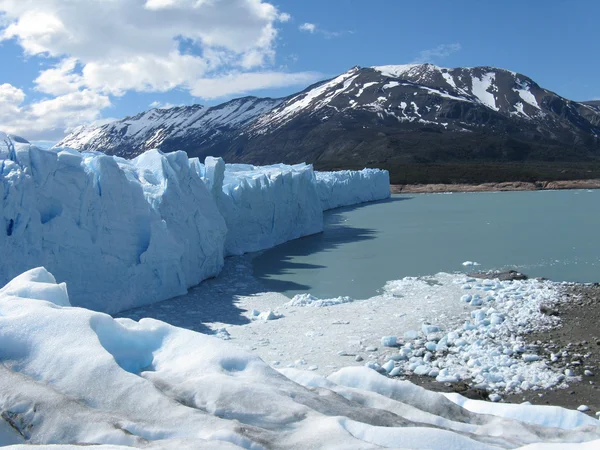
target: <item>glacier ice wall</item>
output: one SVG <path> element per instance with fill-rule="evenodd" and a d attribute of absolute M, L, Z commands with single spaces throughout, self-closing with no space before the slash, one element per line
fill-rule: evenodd
<path fill-rule="evenodd" d="M 385 199 L 390 197 L 390 189 L 389 172 L 386 170 L 374 169 L 364 169 L 360 171 L 352 171 L 346 170 L 330 172 L 315 172 L 319 197 L 321 202 L 322 208 L 324 210 L 366 202 Z"/>
<path fill-rule="evenodd" d="M 226 163 L 220 158 L 207 158 L 203 165 L 197 158 L 188 159 L 184 152 L 162 153 L 157 150 L 148 151 L 131 161 L 94 152 L 81 153 L 67 149 L 42 150 L 28 144 L 14 143 L 4 133 L 0 135 L 0 283 L 4 283 L 21 272 L 42 265 L 52 271 L 59 280 L 68 282 L 73 304 L 111 313 L 184 294 L 188 288 L 220 273 L 224 256 L 261 250 L 323 230 L 323 209 L 389 197 L 389 178 L 386 171 L 373 170 L 315 173 L 310 164 L 259 166 Z"/>
<path fill-rule="evenodd" d="M 84 153 L 63 149 L 59 151 L 43 150 L 29 145 L 15 144 L 0 137 L 0 285 L 25 270 L 42 265 L 52 271 L 59 280 L 68 282 L 72 304 L 108 312 L 113 312 L 169 298 L 186 292 L 187 288 L 219 273 L 222 266 L 226 226 L 204 183 L 190 164 L 185 152 L 177 152 L 165 155 L 157 151 L 150 151 L 131 161 L 96 153 Z"/>
<path fill-rule="evenodd" d="M 268 248 L 299 237 L 321 232 L 323 228 L 323 217 L 316 186 L 315 176 L 311 165 L 301 164 L 290 166 L 283 164 L 259 167 L 242 164 L 225 164 L 221 158 L 208 157 L 205 161 L 204 170 L 205 180 L 214 197 L 220 211 L 225 219 L 229 231 L 226 240 L 225 249 L 226 255 L 236 255 Z"/>

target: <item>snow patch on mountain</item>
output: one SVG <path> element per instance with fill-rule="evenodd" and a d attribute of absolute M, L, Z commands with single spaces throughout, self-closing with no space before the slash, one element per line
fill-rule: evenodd
<path fill-rule="evenodd" d="M 495 111 L 499 110 L 496 104 L 496 99 L 492 91 L 495 90 L 495 74 L 489 71 L 480 78 L 475 76 L 472 77 L 472 92 L 479 100 L 482 103 Z"/>

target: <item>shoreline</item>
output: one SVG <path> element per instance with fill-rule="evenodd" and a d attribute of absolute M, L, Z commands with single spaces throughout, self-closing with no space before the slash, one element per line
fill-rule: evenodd
<path fill-rule="evenodd" d="M 568 283 L 558 288 L 560 300 L 542 314 L 557 316 L 561 321 L 556 328 L 535 330 L 523 336 L 528 344 L 536 348 L 546 361 L 548 366 L 559 372 L 571 370 L 574 376 L 565 387 L 556 386 L 544 389 L 530 389 L 515 393 L 504 395 L 502 402 L 515 404 L 527 401 L 535 405 L 545 405 L 558 406 L 573 410 L 577 409 L 579 405 L 587 405 L 590 409 L 582 412 L 592 417 L 597 417 L 600 410 L 600 337 L 597 326 L 600 315 L 600 283 Z M 473 386 L 469 379 L 453 383 L 440 383 L 428 377 L 408 373 L 403 378 L 434 392 L 458 393 L 472 399 L 489 401 L 488 392 Z"/>
<path fill-rule="evenodd" d="M 520 181 L 510 182 L 495 182 L 476 184 L 446 184 L 442 183 L 436 184 L 391 184 L 390 187 L 391 194 L 412 193 L 442 193 L 465 192 L 488 192 L 511 191 L 528 191 L 551 190 L 595 189 L 600 189 L 600 179 L 588 179 L 584 180 L 543 181 L 533 182 L 524 182 Z"/>

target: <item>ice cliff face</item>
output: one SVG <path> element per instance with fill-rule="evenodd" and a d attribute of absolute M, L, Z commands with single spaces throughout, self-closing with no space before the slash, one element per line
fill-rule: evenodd
<path fill-rule="evenodd" d="M 75 151 L 45 151 L 30 145 L 3 144 L 0 154 L 0 251 L 2 255 L 0 284 L 34 266 L 42 265 L 53 271 L 59 279 L 68 281 L 72 300 L 75 305 L 111 312 L 168 298 L 186 292 L 187 288 L 219 273 L 223 263 L 223 247 L 226 235 L 226 226 L 204 183 L 191 167 L 185 154 L 180 152 L 166 155 L 153 150 L 131 161 L 95 153 L 81 154 Z"/>
<path fill-rule="evenodd" d="M 366 169 L 359 171 L 315 172 L 318 191 L 323 211 L 343 206 L 353 205 L 359 203 L 383 199 L 389 197 L 390 185 L 389 175 L 388 171 L 376 169 Z"/>
<path fill-rule="evenodd" d="M 256 167 L 245 165 L 227 165 L 220 159 L 208 158 L 205 165 L 181 152 L 165 154 L 153 149 L 130 161 L 96 152 L 82 153 L 67 149 L 43 150 L 27 144 L 15 143 L 3 134 L 0 141 L 0 285 L 31 267 L 43 266 L 52 271 L 60 281 L 68 281 L 72 304 L 110 313 L 184 294 L 189 287 L 218 274 L 222 268 L 224 256 L 264 249 L 323 229 L 322 203 L 327 195 L 360 200 L 360 196 L 346 195 L 343 189 L 334 188 L 318 193 L 315 175 L 310 165 Z M 373 200 L 370 176 L 363 176 L 363 201 Z M 386 191 L 379 190 L 380 198 L 389 196 L 389 185 Z M 327 204 L 345 204 L 331 197 Z M 336 184 L 335 174 L 327 179 Z"/>
<path fill-rule="evenodd" d="M 292 166 L 278 165 L 260 167 L 238 164 L 224 164 L 221 158 L 207 157 L 206 162 L 206 180 L 215 193 L 215 201 L 226 222 L 229 232 L 226 240 L 225 249 L 227 256 L 262 250 L 299 237 L 321 232 L 323 228 L 323 215 L 312 165 L 300 164 Z"/>

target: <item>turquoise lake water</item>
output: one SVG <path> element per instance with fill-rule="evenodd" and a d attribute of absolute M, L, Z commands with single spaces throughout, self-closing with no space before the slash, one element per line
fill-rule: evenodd
<path fill-rule="evenodd" d="M 374 296 L 386 281 L 406 277 L 448 272 L 496 269 L 516 269 L 530 276 L 541 276 L 557 281 L 600 282 L 600 190 L 554 191 L 394 195 L 390 200 L 334 210 L 325 213 L 325 232 L 289 242 L 264 252 L 254 259 L 254 273 L 270 290 L 281 292 L 289 296 L 305 292 L 324 298 L 346 295 L 359 299 Z M 475 267 L 463 267 L 464 261 L 475 261 L 482 265 Z"/>

